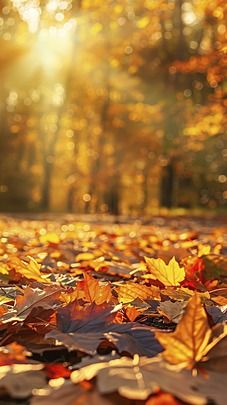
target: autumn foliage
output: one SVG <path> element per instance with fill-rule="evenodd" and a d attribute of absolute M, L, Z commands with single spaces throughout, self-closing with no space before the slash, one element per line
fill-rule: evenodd
<path fill-rule="evenodd" d="M 159 226 L 160 218 L 155 225 L 146 226 L 138 223 L 128 225 L 94 225 L 80 222 L 58 221 L 29 221 L 7 218 L 1 219 L 0 260 L 1 293 L 0 322 L 0 397 L 7 401 L 25 400 L 32 404 L 72 404 L 76 403 L 113 404 L 127 404 L 131 401 L 147 404 L 205 404 L 211 399 L 218 405 L 224 405 L 226 396 L 226 341 L 227 337 L 226 318 L 227 291 L 226 280 L 227 263 L 224 254 L 224 228 L 196 223 L 197 230 L 190 230 L 190 220 L 179 219 L 177 229 L 168 224 Z"/>
<path fill-rule="evenodd" d="M 227 196 L 226 185 L 226 127 L 226 73 L 227 61 L 226 0 L 220 0 L 46 0 L 1 0 L 0 5 L 0 71 L 1 75 L 0 112 L 1 119 L 0 130 L 0 209 L 7 211 L 59 211 L 83 213 L 105 213 L 131 215 L 151 215 L 160 208 L 209 209 L 213 210 L 226 207 Z"/>

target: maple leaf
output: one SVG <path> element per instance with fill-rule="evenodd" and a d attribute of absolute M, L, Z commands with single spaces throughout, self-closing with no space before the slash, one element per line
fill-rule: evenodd
<path fill-rule="evenodd" d="M 71 373 L 63 364 L 59 363 L 54 363 L 56 364 L 46 364 L 45 366 L 45 370 L 48 376 L 48 378 L 53 379 L 61 377 L 66 378 L 68 378 L 69 377 Z"/>
<path fill-rule="evenodd" d="M 161 258 L 157 259 L 145 257 L 146 264 L 148 269 L 154 277 L 156 279 L 160 281 L 163 285 L 168 286 L 177 286 L 184 280 L 185 276 L 185 272 L 184 268 L 180 267 L 178 263 L 175 259 L 175 257 L 174 257 L 170 260 L 168 264 L 166 264 Z"/>
<path fill-rule="evenodd" d="M 106 302 L 107 304 L 112 298 L 112 294 L 110 284 L 102 284 L 98 282 L 95 278 L 90 275 L 86 273 L 84 273 L 84 280 L 78 283 L 77 287 L 78 295 L 79 298 L 83 298 L 86 301 L 91 303 L 95 302 L 98 306 Z"/>
<path fill-rule="evenodd" d="M 102 325 L 106 323 L 111 323 L 114 319 L 116 315 L 120 308 L 119 305 L 114 307 L 108 304 L 98 305 L 93 303 L 85 306 L 81 306 L 78 301 L 74 301 L 66 306 L 57 310 L 57 323 L 59 330 L 65 333 L 68 332 L 74 332 L 78 329 L 83 329 L 83 332 L 95 331 Z"/>
<path fill-rule="evenodd" d="M 116 291 L 118 295 L 118 298 L 119 302 L 124 303 L 129 303 L 137 299 L 144 301 L 148 299 L 160 299 L 160 291 L 158 287 L 154 286 L 147 286 L 136 283 L 130 282 L 122 284 L 118 287 L 116 287 Z"/>
<path fill-rule="evenodd" d="M 199 290 L 199 289 L 202 290 L 204 282 L 205 282 L 204 275 L 205 264 L 204 263 L 203 258 L 199 257 L 197 257 L 189 256 L 183 260 L 183 263 L 186 275 L 186 278 L 183 283 L 183 286 Z"/>
<path fill-rule="evenodd" d="M 204 308 L 201 302 L 201 298 L 196 293 L 189 301 L 183 316 L 174 333 L 167 333 L 157 332 L 155 335 L 165 350 L 162 355 L 166 361 L 175 365 L 179 364 L 185 367 L 193 368 L 197 362 L 198 362 L 202 359 L 211 337 L 211 330 L 209 326 L 207 316 Z"/>
<path fill-rule="evenodd" d="M 161 347 L 155 338 L 153 332 L 147 327 L 135 322 L 130 322 L 121 324 L 113 322 L 118 307 L 113 308 L 109 307 L 97 306 L 93 304 L 85 308 L 80 307 L 76 302 L 58 310 L 58 328 L 56 328 L 46 334 L 47 339 L 54 339 L 60 342 L 70 350 L 78 350 L 94 356 L 98 347 L 102 340 L 107 340 L 114 344 L 120 351 L 127 351 L 131 354 L 137 353 L 152 356 L 161 351 Z"/>
<path fill-rule="evenodd" d="M 14 258 L 13 263 L 15 271 L 15 272 L 20 274 L 24 277 L 28 279 L 30 279 L 43 283 L 51 283 L 51 281 L 47 280 L 40 271 L 41 265 L 37 263 L 35 259 L 29 256 L 28 257 L 29 261 L 28 263 L 17 258 Z"/>
<path fill-rule="evenodd" d="M 139 316 L 142 311 L 140 311 L 136 308 L 132 306 L 128 306 L 125 310 L 125 313 L 128 319 L 133 322 L 134 321 L 135 321 L 138 316 Z"/>
<path fill-rule="evenodd" d="M 29 287 L 25 287 L 23 291 L 23 295 L 17 295 L 14 305 L 13 309 L 2 316 L 2 320 L 9 322 L 15 317 L 19 320 L 24 320 L 32 310 L 33 308 L 40 307 L 48 309 L 52 308 L 61 292 L 61 288 L 55 288 L 50 287 L 43 291 L 39 289 L 33 289 Z"/>

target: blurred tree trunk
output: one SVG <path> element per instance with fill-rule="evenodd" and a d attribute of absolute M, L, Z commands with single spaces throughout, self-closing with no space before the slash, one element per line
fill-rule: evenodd
<path fill-rule="evenodd" d="M 142 190 L 143 198 L 140 210 L 141 210 L 141 214 L 145 216 L 149 200 L 149 174 L 151 163 L 150 159 L 147 158 L 146 163 L 143 170 L 143 177 Z"/>
<path fill-rule="evenodd" d="M 48 211 L 50 207 L 50 192 L 52 172 L 53 164 L 45 159 L 43 162 L 44 178 L 42 188 L 41 207 L 44 211 Z"/>
<path fill-rule="evenodd" d="M 175 175 L 173 161 L 170 161 L 163 169 L 161 181 L 161 193 L 160 200 L 161 206 L 168 208 L 171 208 L 173 204 L 173 196 L 174 176 Z"/>

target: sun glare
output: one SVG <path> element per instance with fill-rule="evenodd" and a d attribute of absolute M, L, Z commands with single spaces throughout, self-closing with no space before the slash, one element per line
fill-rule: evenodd
<path fill-rule="evenodd" d="M 41 10 L 39 6 L 40 3 L 39 0 L 11 0 L 13 4 L 13 6 L 17 9 L 22 20 L 26 22 L 28 24 L 29 30 L 32 33 L 36 33 L 39 28 Z"/>
<path fill-rule="evenodd" d="M 76 26 L 76 22 L 74 19 L 70 19 L 70 20 L 58 27 L 54 26 L 47 27 L 40 30 L 37 34 L 36 40 L 32 51 L 34 55 L 39 61 L 42 66 L 48 70 L 50 70 L 52 75 L 54 70 L 59 68 L 63 64 L 62 58 L 63 56 L 67 57 L 70 53 L 74 37 Z"/>

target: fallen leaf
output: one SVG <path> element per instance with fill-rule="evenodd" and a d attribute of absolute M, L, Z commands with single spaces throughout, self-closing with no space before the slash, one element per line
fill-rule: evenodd
<path fill-rule="evenodd" d="M 119 302 L 124 303 L 129 303 L 135 301 L 133 300 L 140 299 L 141 301 L 145 301 L 148 299 L 160 299 L 160 291 L 158 287 L 154 286 L 150 286 L 150 287 L 140 284 L 129 282 L 122 284 L 115 289 L 118 295 L 118 298 Z"/>
<path fill-rule="evenodd" d="M 84 280 L 80 281 L 77 285 L 78 297 L 84 299 L 86 302 L 93 303 L 93 302 L 99 305 L 110 302 L 112 298 L 112 294 L 110 284 L 101 284 L 100 282 L 90 275 L 86 273 L 84 273 Z"/>
<path fill-rule="evenodd" d="M 211 336 L 211 330 L 209 326 L 207 316 L 198 294 L 196 294 L 189 300 L 184 314 L 174 333 L 165 333 L 157 332 L 155 335 L 165 350 L 162 355 L 165 360 L 172 364 L 180 364 L 185 367 L 193 368 L 196 364 L 203 356 Z"/>
<path fill-rule="evenodd" d="M 176 261 L 174 256 L 167 265 L 162 259 L 157 259 L 145 257 L 145 261 L 147 265 L 148 271 L 153 275 L 155 279 L 159 280 L 164 286 L 178 286 L 185 278 L 185 273 L 184 268 L 179 266 L 178 262 Z"/>
<path fill-rule="evenodd" d="M 160 390 L 168 392 L 187 403 L 195 405 L 203 405 L 207 404 L 208 400 L 212 400 L 219 405 L 226 405 L 227 389 L 224 376 L 220 373 L 216 373 L 210 372 L 206 378 L 199 376 L 193 377 L 189 370 L 185 370 L 177 371 L 168 369 L 165 364 L 157 358 L 149 359 L 135 355 L 133 359 L 125 358 L 118 359 L 107 362 L 97 363 L 87 366 L 72 372 L 71 379 L 76 385 L 85 380 L 92 380 L 96 375 L 97 381 L 97 385 L 100 393 L 105 394 L 117 391 L 124 397 L 134 400 L 146 400 L 151 394 L 156 393 Z"/>
<path fill-rule="evenodd" d="M 42 307 L 48 309 L 52 308 L 60 294 L 62 288 L 50 286 L 44 290 L 36 289 L 32 289 L 31 287 L 27 287 L 23 289 L 23 294 L 17 296 L 12 310 L 2 316 L 2 321 L 10 321 L 14 316 L 18 319 L 23 320 L 26 318 L 33 308 L 38 307 Z"/>
<path fill-rule="evenodd" d="M 40 271 L 41 265 L 37 263 L 35 259 L 29 256 L 29 258 L 28 256 L 29 261 L 28 263 L 17 258 L 14 258 L 13 263 L 15 272 L 21 274 L 21 276 L 25 277 L 25 278 L 34 280 L 43 283 L 51 283 L 51 281 L 45 278 L 43 274 Z"/>
<path fill-rule="evenodd" d="M 12 301 L 12 298 L 10 298 L 6 296 L 0 296 L 0 305 L 2 305 L 8 303 Z"/>
<path fill-rule="evenodd" d="M 167 317 L 169 321 L 177 323 L 180 321 L 184 313 L 184 310 L 187 304 L 185 301 L 178 301 L 174 302 L 170 301 L 163 301 L 165 302 L 161 302 L 158 308 L 159 313 Z"/>

